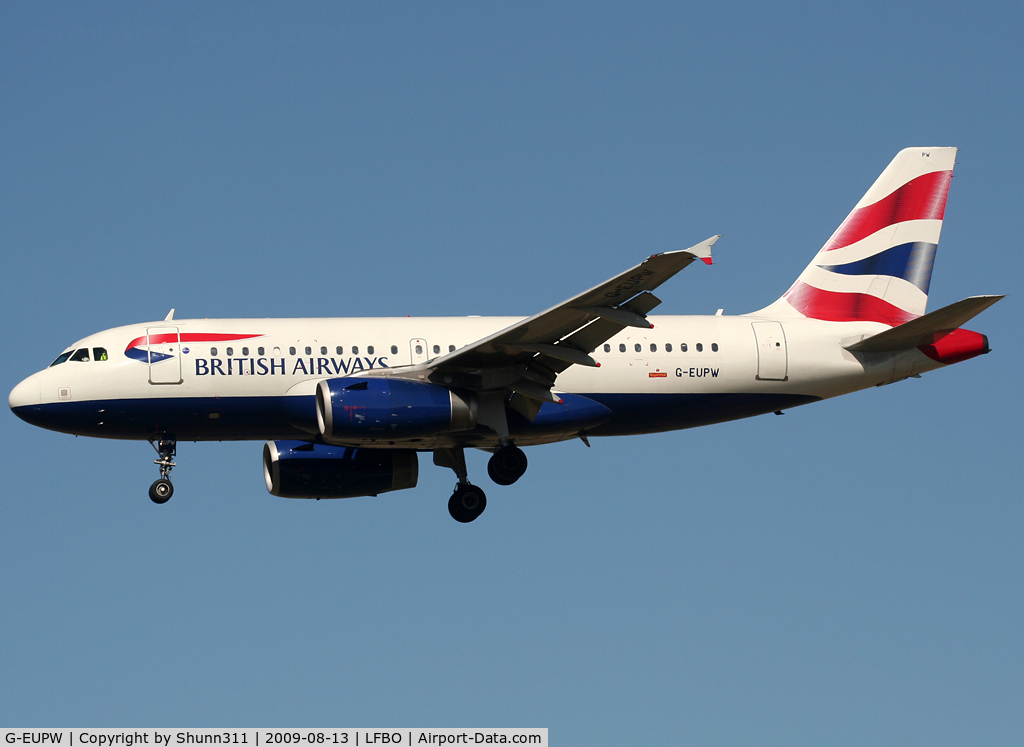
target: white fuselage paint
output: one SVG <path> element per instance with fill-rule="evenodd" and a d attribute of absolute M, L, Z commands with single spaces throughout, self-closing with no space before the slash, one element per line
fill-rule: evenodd
<path fill-rule="evenodd" d="M 438 318 L 215 319 L 162 321 L 109 329 L 78 341 L 70 348 L 105 348 L 108 361 L 66 362 L 40 371 L 20 384 L 11 395 L 11 403 L 48 405 L 64 402 L 87 403 L 95 410 L 95 424 L 87 434 L 103 436 L 105 404 L 162 400 L 165 406 L 187 398 L 189 407 L 209 409 L 194 415 L 210 419 L 209 434 L 192 433 L 188 440 L 236 438 L 263 439 L 283 437 L 278 431 L 259 432 L 258 428 L 226 435 L 219 428 L 219 403 L 226 399 L 311 397 L 321 379 L 359 375 L 367 369 L 396 368 L 439 357 L 514 324 L 518 317 Z M 571 366 L 557 378 L 554 390 L 582 395 L 631 395 L 624 407 L 656 407 L 661 395 L 791 395 L 821 400 L 942 367 L 915 348 L 894 354 L 854 355 L 841 345 L 888 328 L 873 322 L 827 322 L 809 319 L 772 320 L 749 316 L 651 316 L 654 329 L 627 328 L 592 353 L 601 368 Z M 124 350 L 134 339 L 175 329 L 182 335 L 259 335 L 246 340 L 180 343 L 180 349 L 154 346 L 154 350 L 166 350 L 173 357 L 154 363 L 126 357 Z M 759 350 L 753 324 L 768 321 L 781 324 L 782 334 L 768 338 L 776 351 Z M 615 433 L 646 432 L 687 427 L 695 423 L 666 421 L 647 426 L 634 420 Z M 564 433 L 519 440 L 523 445 L 575 437 Z M 723 413 L 703 422 L 716 422 L 759 412 Z M 433 448 L 459 439 L 443 437 L 416 447 Z M 759 358 L 781 354 L 784 378 L 779 378 L 779 358 L 759 362 Z M 139 437 L 110 432 L 113 438 Z M 160 423 L 152 423 L 152 433 L 159 433 Z"/>

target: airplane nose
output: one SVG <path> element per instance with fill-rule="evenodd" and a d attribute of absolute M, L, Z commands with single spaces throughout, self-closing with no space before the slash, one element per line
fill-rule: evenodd
<path fill-rule="evenodd" d="M 10 392 L 8 400 L 10 408 L 17 413 L 17 409 L 23 407 L 41 404 L 41 387 L 37 376 L 34 375 L 27 378 L 21 382 Z"/>

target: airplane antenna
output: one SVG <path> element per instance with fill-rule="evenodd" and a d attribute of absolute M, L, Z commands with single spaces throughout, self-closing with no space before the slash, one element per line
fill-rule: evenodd
<path fill-rule="evenodd" d="M 173 321 L 175 310 L 173 307 L 168 313 L 164 320 L 165 321 Z"/>

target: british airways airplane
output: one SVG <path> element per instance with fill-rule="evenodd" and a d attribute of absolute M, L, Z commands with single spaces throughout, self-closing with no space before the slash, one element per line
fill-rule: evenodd
<path fill-rule="evenodd" d="M 264 440 L 264 476 L 271 495 L 293 498 L 347 498 L 415 487 L 419 452 L 431 452 L 436 465 L 453 469 L 458 481 L 447 507 L 456 521 L 473 522 L 486 508 L 485 493 L 468 479 L 464 449 L 492 451 L 487 474 L 498 485 L 514 484 L 528 468 L 524 447 L 566 440 L 670 431 L 770 413 L 918 375 L 989 352 L 987 337 L 960 327 L 1004 296 L 974 296 L 926 314 L 930 279 L 956 153 L 951 147 L 918 147 L 899 152 L 786 293 L 765 309 L 740 316 L 649 316 L 660 301 L 653 291 L 697 259 L 709 264 L 716 235 L 686 250 L 657 254 L 612 279 L 529 318 L 378 318 L 177 320 L 173 318 L 101 331 L 71 345 L 47 368 L 26 378 L 9 393 L 10 409 L 29 424 L 80 436 L 148 440 L 157 452 L 160 477 L 149 489 L 152 501 L 164 504 L 174 492 L 170 477 L 179 440 Z"/>

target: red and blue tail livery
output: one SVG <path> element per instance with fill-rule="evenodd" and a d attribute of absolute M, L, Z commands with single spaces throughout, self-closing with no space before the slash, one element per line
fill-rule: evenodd
<path fill-rule="evenodd" d="M 289 498 L 348 498 L 416 487 L 421 454 L 429 453 L 432 464 L 453 470 L 457 482 L 447 504 L 450 515 L 463 524 L 479 517 L 488 503 L 484 491 L 469 479 L 464 449 L 490 451 L 487 474 L 496 485 L 511 485 L 527 472 L 526 449 L 549 443 L 684 429 L 770 413 L 912 377 L 990 352 L 987 336 L 961 327 L 1003 296 L 973 296 L 928 312 L 927 304 L 956 150 L 948 147 L 907 148 L 897 155 L 782 297 L 766 309 L 738 316 L 651 316 L 661 301 L 653 292 L 696 260 L 709 266 L 716 235 L 687 249 L 654 254 L 630 269 L 531 317 L 219 319 L 162 320 L 106 330 L 72 344 L 49 367 L 27 377 L 8 395 L 10 408 L 29 424 L 76 435 L 150 441 L 161 474 L 148 491 L 154 503 L 166 503 L 174 490 L 170 480 L 178 441 L 263 440 L 263 472 L 269 494 Z"/>
<path fill-rule="evenodd" d="M 771 307 L 773 313 L 795 312 L 808 318 L 830 321 L 868 321 L 897 326 L 925 314 L 936 248 L 938 244 L 956 152 L 956 148 L 909 148 L 900 152 L 862 198 L 777 305 Z"/>

